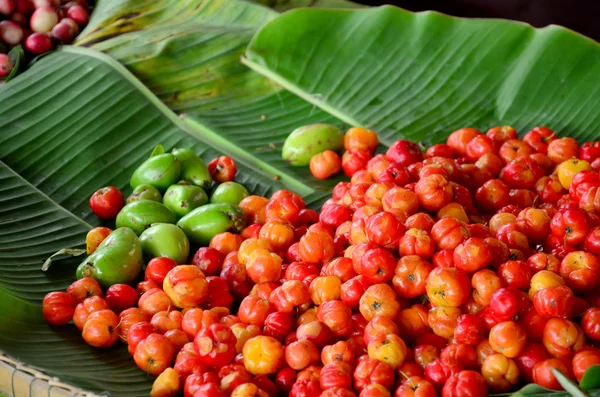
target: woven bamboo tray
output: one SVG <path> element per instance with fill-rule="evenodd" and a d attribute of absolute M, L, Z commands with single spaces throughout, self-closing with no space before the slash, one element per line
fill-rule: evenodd
<path fill-rule="evenodd" d="M 101 397 L 100 395 L 82 390 L 62 382 L 57 378 L 48 375 L 39 370 L 24 364 L 10 357 L 5 355 L 0 350 L 0 396 L 19 397 Z"/>

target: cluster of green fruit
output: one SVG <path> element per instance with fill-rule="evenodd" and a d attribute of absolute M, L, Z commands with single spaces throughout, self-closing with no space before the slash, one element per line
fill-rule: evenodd
<path fill-rule="evenodd" d="M 115 284 L 131 284 L 136 281 L 143 267 L 143 261 L 158 257 L 169 257 L 179 264 L 186 263 L 190 252 L 190 245 L 207 246 L 214 235 L 228 231 L 238 234 L 246 225 L 245 213 L 238 207 L 239 202 L 249 195 L 247 189 L 237 182 L 227 181 L 216 185 L 209 196 L 207 192 L 213 185 L 213 179 L 207 166 L 192 150 L 183 148 L 174 149 L 171 153 L 165 153 L 162 145 L 158 145 L 147 160 L 135 170 L 129 183 L 134 190 L 116 216 L 116 228 L 77 269 L 77 278 L 90 277 L 95 278 L 105 287 Z"/>

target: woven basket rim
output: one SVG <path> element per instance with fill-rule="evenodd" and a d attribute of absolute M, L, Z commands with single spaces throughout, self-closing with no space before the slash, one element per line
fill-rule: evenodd
<path fill-rule="evenodd" d="M 10 385 L 0 384 L 0 390 L 8 391 L 9 395 L 16 397 L 16 389 L 15 385 L 18 379 L 29 384 L 29 395 L 32 396 L 32 388 L 35 381 L 36 389 L 43 388 L 47 391 L 47 396 L 51 396 L 52 391 L 56 392 L 60 391 L 62 395 L 77 397 L 106 397 L 99 394 L 85 390 L 61 381 L 59 378 L 50 376 L 42 370 L 30 365 L 24 363 L 8 355 L 0 349 L 0 374 L 10 378 Z"/>

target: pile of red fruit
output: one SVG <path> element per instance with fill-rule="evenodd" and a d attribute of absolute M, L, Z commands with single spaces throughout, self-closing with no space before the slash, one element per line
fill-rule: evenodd
<path fill-rule="evenodd" d="M 352 181 L 339 183 L 319 213 L 306 207 L 302 197 L 287 190 L 277 191 L 270 199 L 251 195 L 239 203 L 251 223 L 240 235 L 220 233 L 195 253 L 190 265 L 177 265 L 168 258 L 153 258 L 136 290 L 118 284 L 104 294 L 94 279 L 80 279 L 65 293 L 53 293 L 43 301 L 47 319 L 62 317 L 55 325 L 73 320 L 89 344 L 105 348 L 120 340 L 126 343 L 139 368 L 157 376 L 152 396 L 176 396 L 182 389 L 185 397 L 316 396 L 344 397 L 477 396 L 510 391 L 532 382 L 551 389 L 562 389 L 552 369 L 578 382 L 588 367 L 600 363 L 600 288 L 600 176 L 600 142 L 580 145 L 573 138 L 559 138 L 546 127 L 535 128 L 520 140 L 512 127 L 494 127 L 485 134 L 471 127 L 452 132 L 447 141 L 422 151 L 417 144 L 400 139 L 384 154 L 374 155 L 378 137 L 371 131 L 356 127 L 346 136 L 343 168 Z"/>
<path fill-rule="evenodd" d="M 22 44 L 27 51 L 35 55 L 43 54 L 51 50 L 58 44 L 70 44 L 81 30 L 87 25 L 89 18 L 90 3 L 86 0 L 0 0 L 0 49 L 3 45 L 9 48 Z M 0 51 L 0 78 L 7 76 L 13 68 L 12 62 L 8 56 Z"/>

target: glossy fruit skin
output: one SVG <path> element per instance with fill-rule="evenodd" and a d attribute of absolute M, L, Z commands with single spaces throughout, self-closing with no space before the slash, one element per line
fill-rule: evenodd
<path fill-rule="evenodd" d="M 385 335 L 381 335 L 372 340 L 368 345 L 368 353 L 369 357 L 386 363 L 394 369 L 398 369 L 401 366 L 405 359 L 407 354 L 407 348 L 403 340 L 398 335 L 392 334 Z"/>
<path fill-rule="evenodd" d="M 257 336 L 248 340 L 244 346 L 243 350 L 244 358 L 244 365 L 249 372 L 256 375 L 261 374 L 267 375 L 276 373 L 279 370 L 285 359 L 285 353 L 282 344 L 274 338 L 266 336 Z"/>
<path fill-rule="evenodd" d="M 151 317 L 155 314 L 161 311 L 167 311 L 173 304 L 171 300 L 167 294 L 163 290 L 159 288 L 153 288 L 141 295 L 138 301 L 138 305 L 141 310 L 147 315 Z"/>
<path fill-rule="evenodd" d="M 580 382 L 584 374 L 589 367 L 593 365 L 600 365 L 600 352 L 594 348 L 589 350 L 582 350 L 574 355 L 572 362 L 573 364 L 573 371 L 574 375 L 578 382 Z"/>
<path fill-rule="evenodd" d="M 207 246 L 215 235 L 227 231 L 239 233 L 246 226 L 246 218 L 244 212 L 238 207 L 234 205 L 226 203 L 218 203 L 216 204 L 208 204 L 197 208 L 180 219 L 177 224 L 185 233 L 192 243 Z"/>
<path fill-rule="evenodd" d="M 285 351 L 285 355 L 286 363 L 293 369 L 297 371 L 301 370 L 310 365 L 315 365 L 319 360 L 319 351 L 315 345 L 310 340 L 304 339 L 293 342 L 286 346 Z"/>
<path fill-rule="evenodd" d="M 467 228 L 465 227 L 463 222 L 455 218 L 449 217 L 451 218 L 444 218 L 437 221 L 432 228 L 431 235 L 439 249 L 447 249 L 454 250 L 456 247 L 471 236 Z"/>
<path fill-rule="evenodd" d="M 131 187 L 135 188 L 140 185 L 151 185 L 162 193 L 166 191 L 168 187 L 174 184 L 179 180 L 181 171 L 181 163 L 172 153 L 165 153 L 150 157 L 135 170 L 132 176 L 130 183 Z"/>
<path fill-rule="evenodd" d="M 195 351 L 199 359 L 206 365 L 211 368 L 218 369 L 230 363 L 233 359 L 236 353 L 236 344 L 237 340 L 230 328 L 218 323 L 216 323 L 200 330 L 196 335 L 194 339 L 194 345 Z"/>
<path fill-rule="evenodd" d="M 426 285 L 426 291 L 430 302 L 437 306 L 459 307 L 466 303 L 471 291 L 469 276 L 464 272 L 455 268 L 447 268 L 439 267 L 433 269 L 427 278 Z"/>
<path fill-rule="evenodd" d="M 102 219 L 114 219 L 125 204 L 124 198 L 119 189 L 114 186 L 109 186 L 98 190 L 92 195 L 89 201 L 89 205 L 95 215 Z"/>
<path fill-rule="evenodd" d="M 438 174 L 434 174 L 419 180 L 415 187 L 415 193 L 418 197 L 420 206 L 428 211 L 435 211 L 439 210 L 452 201 L 452 188 L 447 179 L 443 176 Z"/>
<path fill-rule="evenodd" d="M 83 278 L 74 282 L 67 288 L 66 292 L 71 295 L 76 303 L 81 303 L 86 299 L 94 296 L 105 297 L 99 284 L 95 279 L 91 278 Z"/>
<path fill-rule="evenodd" d="M 134 359 L 139 368 L 151 375 L 158 375 L 164 371 L 172 363 L 174 356 L 174 349 L 170 341 L 165 336 L 155 333 L 149 335 L 138 343 L 135 349 Z"/>
<path fill-rule="evenodd" d="M 586 310 L 581 321 L 581 326 L 584 331 L 586 336 L 594 340 L 600 340 L 600 308 L 593 307 Z"/>
<path fill-rule="evenodd" d="M 566 376 L 570 378 L 572 377 L 572 373 L 571 368 L 567 367 L 564 362 L 556 358 L 551 358 L 538 362 L 533 368 L 533 381 L 542 387 L 554 390 L 563 390 L 563 388 L 555 377 L 550 368 L 554 368 L 562 372 Z"/>
<path fill-rule="evenodd" d="M 558 287 L 540 289 L 535 293 L 533 301 L 535 309 L 541 316 L 550 317 L 570 317 L 574 305 L 575 297 L 572 291 L 569 287 L 563 285 Z"/>
<path fill-rule="evenodd" d="M 146 200 L 154 201 L 158 202 L 162 202 L 162 195 L 157 189 L 152 186 L 148 185 L 138 185 L 133 191 L 127 199 L 127 204 L 135 201 Z"/>
<path fill-rule="evenodd" d="M 239 183 L 231 181 L 227 181 L 229 182 L 224 182 L 218 185 L 213 191 L 210 198 L 210 203 L 228 203 L 233 205 L 237 205 L 245 198 L 249 196 L 249 193 L 245 187 Z"/>
<path fill-rule="evenodd" d="M 340 172 L 342 166 L 342 162 L 340 156 L 335 152 L 331 150 L 326 150 L 322 152 L 313 156 L 310 160 L 310 165 L 309 163 L 310 170 L 313 176 L 318 179 L 324 180 Z"/>
<path fill-rule="evenodd" d="M 321 370 L 319 378 L 320 385 L 322 390 L 326 390 L 334 388 L 339 388 L 350 389 L 352 386 L 352 370 L 349 364 L 335 361 L 337 362 L 332 362 L 324 366 Z"/>
<path fill-rule="evenodd" d="M 485 381 L 480 373 L 470 370 L 464 370 L 450 377 L 446 382 L 442 390 L 441 395 L 443 397 L 476 397 L 485 397 L 488 393 Z"/>
<path fill-rule="evenodd" d="M 102 310 L 110 309 L 108 303 L 102 298 L 98 296 L 93 296 L 86 299 L 75 307 L 75 310 L 73 316 L 73 321 L 76 326 L 79 330 L 83 330 L 83 328 L 90 314 Z"/>
<path fill-rule="evenodd" d="M 175 396 L 179 392 L 180 386 L 180 380 L 177 372 L 172 368 L 168 368 L 160 374 L 154 382 L 150 393 L 150 397 L 162 397 Z"/>
<path fill-rule="evenodd" d="M 348 130 L 344 136 L 344 147 L 346 150 L 359 149 L 364 149 L 368 150 L 374 154 L 378 144 L 378 137 L 376 133 L 372 130 L 367 129 L 359 127 L 353 127 Z"/>
<path fill-rule="evenodd" d="M 410 376 L 403 382 L 400 385 L 396 390 L 394 397 L 433 397 L 438 395 L 436 390 L 432 383 L 426 380 L 420 376 Z"/>
<path fill-rule="evenodd" d="M 140 341 L 144 340 L 150 335 L 157 332 L 155 327 L 147 321 L 141 321 L 130 326 L 125 339 L 122 338 L 122 340 L 126 340 L 128 347 L 128 352 L 133 356 L 136 348 Z M 146 317 L 148 320 L 150 318 Z"/>
<path fill-rule="evenodd" d="M 512 358 L 517 357 L 524 349 L 527 341 L 525 333 L 518 323 L 511 321 L 505 321 L 494 325 L 490 331 L 489 340 L 490 345 L 495 351 L 504 355 L 507 357 Z"/>
<path fill-rule="evenodd" d="M 397 299 L 397 296 L 394 290 L 387 284 L 381 283 L 369 286 L 361 298 L 360 297 L 359 309 L 362 315 L 369 321 L 374 317 L 378 315 L 392 318 L 396 317 L 400 309 L 400 304 Z"/>
<path fill-rule="evenodd" d="M 58 326 L 67 324 L 73 316 L 75 309 L 76 302 L 71 295 L 65 292 L 49 292 L 44 298 L 42 304 L 42 312 L 45 319 L 51 326 Z"/>
<path fill-rule="evenodd" d="M 372 157 L 371 152 L 365 149 L 353 149 L 345 151 L 342 157 L 342 168 L 344 172 L 347 176 L 352 178 L 354 174 L 365 168 Z"/>
<path fill-rule="evenodd" d="M 543 333 L 542 342 L 552 357 L 561 359 L 565 358 L 569 359 L 585 345 L 585 335 L 582 329 L 575 323 L 569 320 L 561 318 L 551 318 L 545 325 Z"/>
<path fill-rule="evenodd" d="M 178 264 L 186 263 L 189 256 L 190 245 L 187 237 L 183 231 L 178 227 L 174 225 L 166 223 L 156 223 L 143 231 L 139 238 L 144 256 L 148 258 L 167 257 L 172 259 Z"/>
<path fill-rule="evenodd" d="M 566 244 L 575 245 L 580 244 L 584 242 L 589 229 L 589 221 L 585 211 L 578 209 L 567 209 L 565 210 L 559 210 L 553 217 L 551 221 L 551 227 L 552 235 L 564 240 Z"/>
<path fill-rule="evenodd" d="M 191 265 L 180 265 L 170 270 L 164 280 L 163 285 L 163 289 L 175 306 L 182 308 L 191 308 L 196 307 L 205 301 L 208 295 L 208 282 L 204 274 L 197 266 Z"/>
<path fill-rule="evenodd" d="M 154 258 L 149 261 L 146 267 L 145 274 L 146 280 L 151 280 L 162 287 L 164 279 L 169 272 L 178 265 L 173 259 L 165 257 L 160 257 L 158 258 Z"/>
<path fill-rule="evenodd" d="M 398 140 L 387 150 L 386 155 L 387 159 L 392 162 L 402 165 L 406 166 L 423 160 L 423 154 L 420 148 L 416 143 L 406 140 Z"/>
<path fill-rule="evenodd" d="M 405 255 L 397 263 L 394 271 L 393 284 L 394 289 L 400 297 L 407 298 L 414 298 L 426 293 L 426 281 L 433 268 L 433 267 L 430 263 L 416 255 Z"/>
<path fill-rule="evenodd" d="M 221 156 L 212 160 L 208 164 L 208 170 L 214 181 L 218 183 L 223 183 L 233 181 L 237 172 L 237 168 L 236 164 L 234 160 L 227 156 Z"/>
<path fill-rule="evenodd" d="M 139 201 L 134 201 L 126 205 L 122 209 L 118 214 L 116 218 L 116 227 L 119 228 L 125 227 L 133 230 L 137 236 L 141 235 L 143 231 L 150 227 L 154 223 L 163 223 L 174 224 L 176 220 L 172 212 L 165 206 L 161 203 L 148 200 L 141 200 Z"/>
<path fill-rule="evenodd" d="M 519 377 L 519 370 L 516 363 L 512 359 L 508 358 L 501 354 L 494 354 L 487 357 L 484 361 L 481 368 L 481 372 L 491 392 L 499 393 L 507 391 L 518 383 Z"/>
<path fill-rule="evenodd" d="M 104 227 L 96 227 L 88 232 L 86 236 L 86 254 L 89 255 L 96 251 L 96 250 L 101 243 L 112 231 L 111 229 Z"/>
<path fill-rule="evenodd" d="M 493 257 L 491 252 L 483 239 L 475 237 L 471 237 L 456 247 L 454 251 L 453 261 L 456 268 L 471 274 L 475 273 L 475 272 L 488 266 L 492 262 Z"/>
<path fill-rule="evenodd" d="M 170 186 L 165 193 L 162 202 L 176 217 L 178 219 L 186 215 L 195 209 L 207 203 L 208 201 L 208 197 L 205 191 L 201 188 L 194 185 L 175 184 Z"/>
<path fill-rule="evenodd" d="M 114 312 L 105 309 L 94 312 L 89 315 L 82 330 L 82 337 L 89 345 L 100 348 L 107 348 L 113 345 L 119 338 L 117 330 L 118 324 L 118 318 Z"/>
<path fill-rule="evenodd" d="M 319 306 L 317 310 L 317 316 L 318 320 L 326 325 L 330 329 L 334 336 L 341 337 L 345 337 L 349 336 L 352 330 L 352 325 L 351 320 L 352 312 L 350 308 L 340 301 L 336 300 L 328 301 Z"/>

